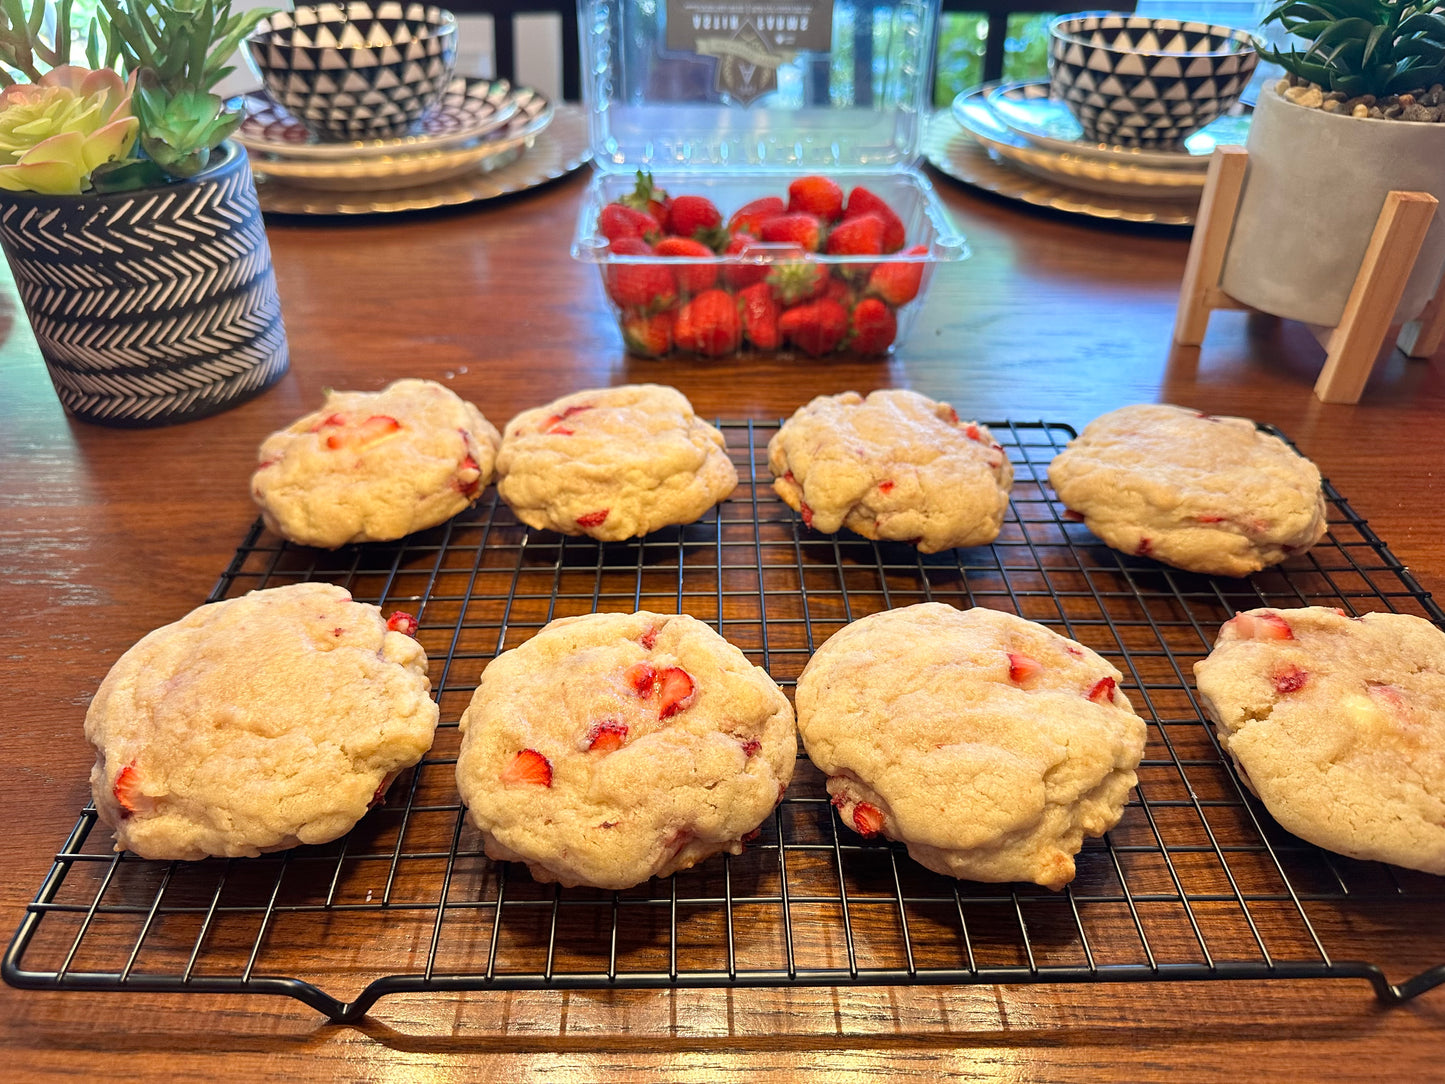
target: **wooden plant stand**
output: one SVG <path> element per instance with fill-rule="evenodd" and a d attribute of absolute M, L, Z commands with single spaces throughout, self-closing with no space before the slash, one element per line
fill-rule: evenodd
<path fill-rule="evenodd" d="M 1326 350 L 1326 361 L 1313 390 L 1320 400 L 1329 403 L 1357 403 L 1378 356 L 1438 203 L 1428 193 L 1391 191 L 1382 208 L 1339 324 L 1333 328 L 1310 327 Z M 1218 309 L 1247 310 L 1251 309 L 1225 292 L 1219 284 L 1246 172 L 1248 153 L 1242 146 L 1217 147 L 1211 159 L 1184 274 L 1173 339 L 1178 345 L 1201 346 L 1211 312 Z M 1432 357 L 1445 337 L 1445 285 L 1444 281 L 1418 319 L 1402 326 L 1396 342 L 1408 357 Z"/>

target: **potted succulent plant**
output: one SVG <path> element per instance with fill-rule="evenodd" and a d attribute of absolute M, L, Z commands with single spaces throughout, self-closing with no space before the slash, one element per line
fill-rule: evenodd
<path fill-rule="evenodd" d="M 288 351 L 266 236 L 246 153 L 227 139 L 241 121 L 211 89 L 231 70 L 225 62 L 267 10 L 231 14 L 229 0 L 103 0 L 86 38 L 86 66 L 71 65 L 72 0 L 0 0 L 0 242 L 60 400 L 70 414 L 92 421 L 131 426 L 165 424 L 214 413 L 265 389 L 287 371 Z"/>
<path fill-rule="evenodd" d="M 1437 0 L 1283 0 L 1265 18 L 1308 44 L 1283 50 L 1261 47 L 1262 56 L 1281 65 L 1288 75 L 1261 92 L 1247 142 L 1248 170 L 1222 275 L 1223 290 L 1237 299 L 1264 312 L 1328 327 L 1338 324 L 1385 198 L 1391 190 L 1427 192 L 1445 203 L 1445 16 L 1435 10 Z M 1438 285 L 1445 260 L 1445 214 L 1436 214 L 1394 317 L 1397 324 L 1417 317 Z"/>

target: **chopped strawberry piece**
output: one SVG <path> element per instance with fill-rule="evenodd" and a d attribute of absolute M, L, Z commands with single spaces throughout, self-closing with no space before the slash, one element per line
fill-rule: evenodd
<path fill-rule="evenodd" d="M 640 638 L 640 642 L 643 647 L 648 650 L 652 650 L 655 646 L 656 640 L 659 630 L 657 626 L 653 626 L 643 633 Z"/>
<path fill-rule="evenodd" d="M 1061 516 L 1066 520 L 1073 522 L 1083 522 L 1085 518 L 1082 513 L 1069 509 L 1065 509 Z"/>
<path fill-rule="evenodd" d="M 334 412 L 322 419 L 313 426 L 310 431 L 315 432 L 323 428 L 332 427 L 340 427 L 346 425 L 347 421 L 345 414 Z"/>
<path fill-rule="evenodd" d="M 600 526 L 606 519 L 610 511 L 609 509 L 603 509 L 593 512 L 587 513 L 581 516 L 577 517 L 576 522 L 579 527 L 588 528 Z"/>
<path fill-rule="evenodd" d="M 343 419 L 340 431 L 328 435 L 325 442 L 328 448 L 334 450 L 345 448 L 361 450 L 376 444 L 402 430 L 402 424 L 393 417 L 385 415 L 372 415 L 356 426 L 347 425 Z M 323 424 L 329 426 L 334 424 L 329 417 Z M 342 418 L 340 414 L 331 418 Z"/>
<path fill-rule="evenodd" d="M 756 739 L 748 739 L 742 743 L 742 749 L 746 757 L 751 757 L 757 754 L 761 750 L 762 746 L 760 741 Z"/>
<path fill-rule="evenodd" d="M 574 430 L 564 424 L 567 420 L 585 411 L 592 409 L 590 404 L 568 406 L 559 414 L 552 415 L 543 423 L 542 432 L 551 435 L 574 435 Z"/>
<path fill-rule="evenodd" d="M 809 505 L 805 502 L 800 502 L 801 508 L 800 507 L 801 515 L 806 527 L 812 528 L 813 522 L 813 511 Z"/>
<path fill-rule="evenodd" d="M 116 777 L 113 787 L 113 795 L 122 808 L 124 817 L 150 807 L 150 799 L 141 792 L 141 783 L 139 773 L 133 762 L 123 767 Z"/>
<path fill-rule="evenodd" d="M 1226 517 L 1221 515 L 1199 515 L 1195 517 L 1197 522 L 1205 524 L 1214 524 L 1226 521 Z"/>
<path fill-rule="evenodd" d="M 1372 696 L 1383 700 L 1393 708 L 1402 709 L 1405 705 L 1405 698 L 1401 690 L 1396 686 L 1387 683 L 1367 682 L 1367 692 Z"/>
<path fill-rule="evenodd" d="M 866 838 L 874 837 L 882 831 L 884 824 L 884 819 L 880 809 L 868 803 L 860 802 L 853 809 L 852 819 L 855 829 Z"/>
<path fill-rule="evenodd" d="M 1307 680 L 1307 673 L 1296 666 L 1290 665 L 1274 675 L 1273 681 L 1276 689 L 1280 694 L 1289 694 L 1297 691 L 1305 685 Z"/>
<path fill-rule="evenodd" d="M 409 636 L 415 637 L 419 627 L 419 622 L 412 614 L 398 610 L 391 614 L 387 622 L 387 630 L 397 632 Z"/>
<path fill-rule="evenodd" d="M 830 800 L 833 807 L 841 809 L 846 804 L 847 798 L 843 792 L 833 794 Z"/>
<path fill-rule="evenodd" d="M 1152 540 L 1147 537 L 1142 537 L 1135 551 L 1137 556 L 1148 556 L 1152 551 Z"/>
<path fill-rule="evenodd" d="M 981 431 L 976 423 L 970 422 L 964 428 L 964 434 L 968 439 L 982 443 L 983 439 Z"/>
<path fill-rule="evenodd" d="M 339 637 L 343 635 L 345 631 L 343 627 L 335 627 L 333 630 L 333 636 Z"/>
<path fill-rule="evenodd" d="M 1010 666 L 1009 671 L 1010 680 L 1018 684 L 1022 684 L 1043 671 L 1043 666 L 1038 660 L 1023 654 L 1008 652 L 1008 658 Z"/>
<path fill-rule="evenodd" d="M 746 844 L 754 841 L 760 837 L 762 833 L 762 828 L 760 826 L 744 834 L 740 838 L 740 842 Z"/>
<path fill-rule="evenodd" d="M 510 763 L 502 770 L 500 778 L 503 783 L 514 784 L 538 785 L 550 788 L 552 781 L 552 767 L 548 759 L 538 751 L 528 748 L 518 752 Z"/>
<path fill-rule="evenodd" d="M 796 479 L 793 472 L 789 470 L 785 472 L 783 477 L 785 481 L 796 484 Z"/>
<path fill-rule="evenodd" d="M 628 668 L 624 675 L 624 679 L 639 696 L 646 697 L 651 696 L 657 680 L 657 672 L 649 663 L 639 662 Z"/>
<path fill-rule="evenodd" d="M 385 775 L 378 785 L 367 808 L 373 808 L 385 804 L 386 795 L 398 773 L 394 772 Z"/>
<path fill-rule="evenodd" d="M 659 718 L 666 719 L 688 707 L 691 703 L 695 692 L 695 683 L 688 673 L 680 668 L 672 667 L 662 671 L 659 676 L 660 697 Z"/>
<path fill-rule="evenodd" d="M 879 483 L 878 488 L 884 494 L 891 492 L 895 486 L 895 483 L 891 480 L 885 480 Z"/>
<path fill-rule="evenodd" d="M 1238 613 L 1223 627 L 1232 629 L 1236 638 L 1281 641 L 1294 639 L 1293 633 L 1287 622 L 1276 613 L 1266 611 L 1258 613 Z"/>
<path fill-rule="evenodd" d="M 1087 699 L 1093 702 L 1105 705 L 1112 705 L 1117 685 L 1115 679 L 1111 677 L 1106 677 L 1101 679 L 1093 685 L 1087 694 Z"/>
<path fill-rule="evenodd" d="M 605 720 L 594 725 L 589 732 L 587 748 L 591 751 L 608 752 L 616 751 L 623 745 L 628 733 L 628 727 L 623 723 L 613 720 Z"/>
<path fill-rule="evenodd" d="M 1084 657 L 1084 651 L 1079 647 L 1073 644 L 1066 644 L 1065 647 L 1066 652 L 1072 656 L 1081 658 Z"/>

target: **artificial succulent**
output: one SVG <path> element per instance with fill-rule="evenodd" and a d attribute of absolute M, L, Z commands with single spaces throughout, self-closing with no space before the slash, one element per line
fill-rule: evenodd
<path fill-rule="evenodd" d="M 1294 45 L 1286 52 L 1267 47 L 1261 48 L 1261 55 L 1299 78 L 1353 98 L 1365 95 L 1383 96 L 1426 89 L 1445 80 L 1445 14 L 1435 10 L 1439 0 L 1285 0 L 1266 13 L 1264 24 L 1277 23 L 1287 32 L 1310 43 L 1302 53 Z"/>

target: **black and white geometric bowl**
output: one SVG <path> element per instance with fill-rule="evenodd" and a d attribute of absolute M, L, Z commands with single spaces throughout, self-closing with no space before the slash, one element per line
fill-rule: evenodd
<path fill-rule="evenodd" d="M 1116 146 L 1158 148 L 1177 146 L 1183 139 L 1225 113 L 1245 88 L 1259 62 L 1254 40 L 1248 32 L 1219 25 L 1107 12 L 1088 12 L 1061 16 L 1050 24 L 1049 74 L 1052 94 L 1066 102 L 1091 140 Z"/>
<path fill-rule="evenodd" d="M 246 41 L 248 56 L 274 100 L 321 138 L 348 141 L 403 136 L 440 98 L 451 78 L 456 59 L 457 25 L 453 14 L 437 6 L 388 0 L 375 3 L 353 0 L 347 3 L 326 3 L 298 6 L 293 12 L 278 12 L 261 21 Z"/>

